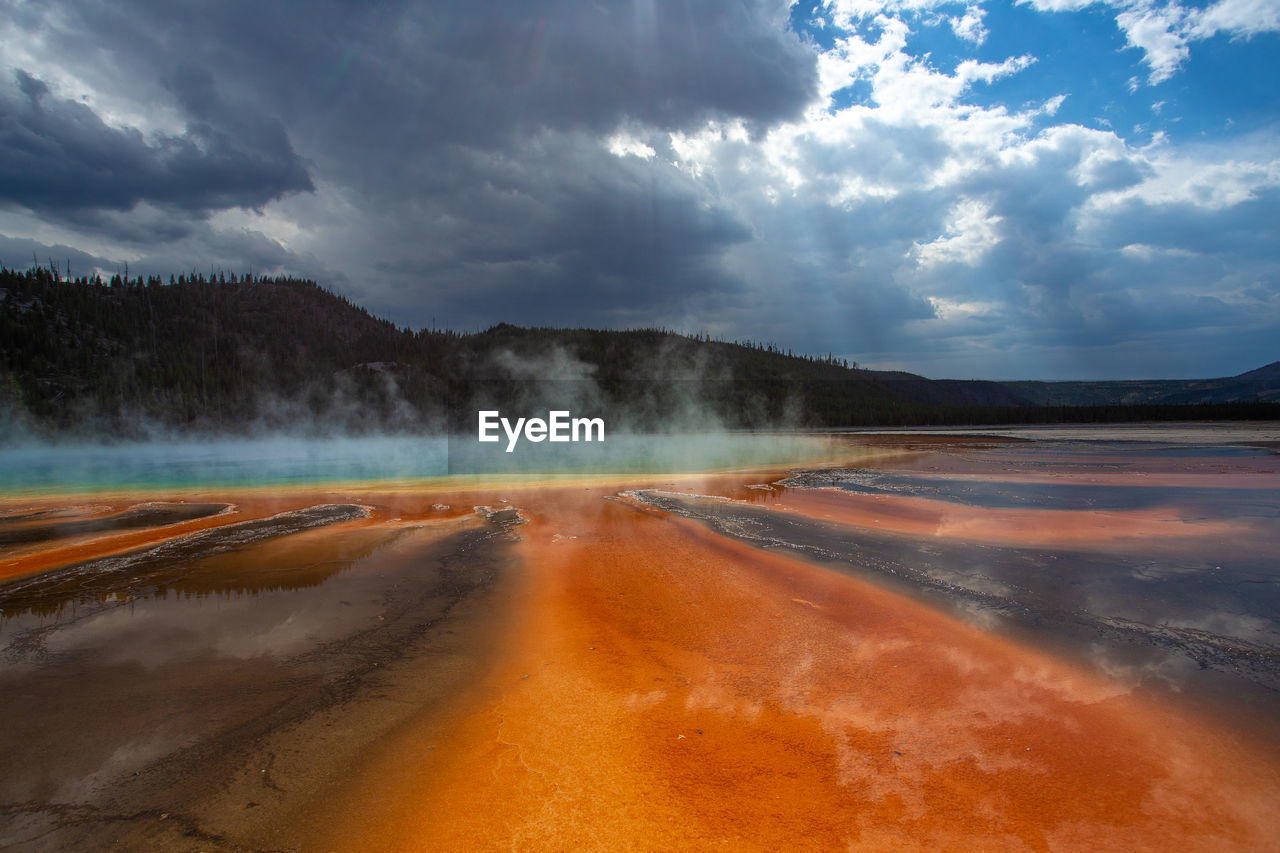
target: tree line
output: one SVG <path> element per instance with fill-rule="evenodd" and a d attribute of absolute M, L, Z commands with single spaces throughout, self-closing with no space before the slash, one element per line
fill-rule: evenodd
<path fill-rule="evenodd" d="M 481 396 L 497 404 L 553 402 L 567 395 L 629 418 L 637 429 L 661 429 L 670 413 L 697 414 L 728 427 L 828 427 L 1269 417 L 1280 415 L 1275 404 L 1241 404 L 1211 407 L 1058 407 L 967 405 L 968 397 L 926 380 L 929 392 L 881 380 L 838 357 L 791 354 L 771 343 L 719 341 L 704 333 L 688 336 L 657 328 L 623 330 L 532 328 L 501 324 L 477 333 L 398 327 L 311 280 L 280 276 L 191 272 L 168 277 L 127 275 L 66 277 L 51 264 L 19 271 L 0 267 L 0 415 L 11 432 L 19 427 L 42 434 L 89 431 L 133 438 L 156 428 L 192 431 L 321 428 L 357 433 L 378 430 L 420 430 L 458 422 Z"/>

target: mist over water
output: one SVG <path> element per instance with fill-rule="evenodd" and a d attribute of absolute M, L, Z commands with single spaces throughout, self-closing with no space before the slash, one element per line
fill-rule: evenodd
<path fill-rule="evenodd" d="M 900 790 L 945 824 L 957 810 L 952 793 L 979 778 L 983 801 L 1027 800 L 1002 812 L 1034 822 L 1062 791 L 1069 819 L 1090 830 L 1133 823 L 1129 810 L 1097 816 L 1091 802 L 1135 802 L 1175 784 L 1173 804 L 1274 788 L 1242 761 L 1274 753 L 1277 672 L 1274 573 L 1276 463 L 1263 451 L 952 440 L 861 442 L 839 435 L 716 429 L 630 433 L 610 426 L 603 442 L 481 441 L 476 433 L 304 438 L 286 435 L 105 445 L 34 445 L 0 451 L 0 551 L 9 540 L 12 566 L 38 568 L 0 583 L 0 692 L 11 706 L 0 744 L 15 771 L 0 782 L 0 847 L 58 839 L 60 850 L 107 846 L 126 831 L 147 850 L 189 847 L 190 827 L 252 849 L 281 848 L 274 836 L 324 783 L 352 780 L 339 799 L 316 800 L 325 811 L 351 807 L 353 788 L 390 803 L 416 783 L 379 759 L 391 742 L 411 779 L 437 786 L 430 794 L 492 805 L 518 801 L 530 778 L 509 752 L 494 753 L 492 720 L 500 714 L 506 742 L 538 750 L 534 767 L 576 761 L 564 778 L 631 778 L 638 755 L 612 747 L 645 736 L 660 778 L 642 783 L 734 792 L 723 808 L 738 823 L 775 799 L 775 778 L 804 780 L 795 819 L 853 825 L 877 803 L 849 792 Z M 364 832 L 436 839 L 358 802 Z M 1181 724 L 1184 706 L 1241 738 L 1236 753 L 1222 751 L 1229 739 Z M 739 778 L 763 779 L 759 801 L 737 795 Z M 439 774 L 439 756 L 454 761 L 475 778 Z M 543 789 L 531 790 L 528 813 L 545 814 Z M 539 400 L 509 415 L 544 418 Z M 672 473 L 730 469 L 733 473 L 681 478 Z M 414 804 L 434 831 L 444 820 Z M 497 710 L 469 696 L 502 696 Z"/>
<path fill-rule="evenodd" d="M 479 444 L 474 434 L 451 435 L 303 438 L 289 436 L 174 440 L 124 444 L 30 445 L 0 450 L 0 489 L 11 494 L 35 491 L 93 491 L 211 486 L 232 487 L 430 479 L 450 475 L 568 475 L 683 472 L 810 462 L 830 451 L 829 438 L 800 434 L 721 433 L 690 435 L 607 434 L 604 442 L 558 444 L 521 442 L 512 453 L 505 452 L 505 443 Z"/>
<path fill-rule="evenodd" d="M 482 444 L 472 435 L 450 436 L 448 460 L 450 474 L 516 474 L 520 475 L 674 473 L 810 463 L 830 455 L 836 446 L 830 438 L 807 434 L 715 432 L 711 433 L 625 434 L 607 436 L 604 442 L 553 443 L 520 441 L 511 452 L 506 452 L 506 441 Z"/>
<path fill-rule="evenodd" d="M 6 491 L 151 488 L 173 488 L 197 485 L 246 486 L 364 480 L 381 480 L 440 476 L 446 472 L 446 441 L 439 437 L 371 437 L 303 439 L 282 436 L 265 438 L 186 440 L 100 445 L 50 446 L 36 445 L 0 451 L 0 488 Z"/>

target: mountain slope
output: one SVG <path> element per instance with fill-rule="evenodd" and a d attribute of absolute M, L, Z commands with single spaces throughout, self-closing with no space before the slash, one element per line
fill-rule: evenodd
<path fill-rule="evenodd" d="M 478 407 L 585 407 L 638 429 L 775 426 L 852 426 L 989 423 L 1193 416 L 1179 407 L 1148 411 L 1120 404 L 1158 402 L 1189 394 L 1188 403 L 1235 394 L 1242 400 L 1276 399 L 1275 364 L 1232 379 L 1179 383 L 1005 383 L 930 379 L 906 373 L 858 370 L 839 359 L 794 356 L 767 345 L 719 341 L 651 329 L 617 331 L 517 327 L 503 323 L 479 333 L 401 329 L 313 282 L 280 278 L 181 276 L 169 279 L 60 280 L 48 269 L 0 270 L 0 434 L 88 433 L 135 437 L 168 430 L 233 431 L 263 429 L 356 432 L 466 426 Z M 1062 405 L 1107 405 L 1112 410 L 1063 410 Z"/>

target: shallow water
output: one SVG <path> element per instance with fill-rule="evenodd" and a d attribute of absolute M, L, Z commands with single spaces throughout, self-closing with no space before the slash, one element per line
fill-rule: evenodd
<path fill-rule="evenodd" d="M 903 578 L 988 628 L 1003 624 L 1040 643 L 1063 643 L 1112 673 L 1172 689 L 1211 695 L 1219 705 L 1255 704 L 1268 716 L 1280 718 L 1280 518 L 1280 458 L 1274 450 L 1242 446 L 1052 440 L 998 447 L 982 453 L 927 453 L 885 465 L 889 470 L 837 469 L 805 473 L 779 481 L 767 495 L 769 503 L 837 521 L 833 529 L 820 522 L 810 536 L 781 533 L 776 546 L 815 549 L 818 541 L 835 539 L 823 555 L 883 577 Z M 862 526 L 857 537 L 849 537 L 840 520 Z"/>
<path fill-rule="evenodd" d="M 121 489 L 181 488 L 193 485 L 214 486 L 282 485 L 328 481 L 349 481 L 440 476 L 448 471 L 445 439 L 424 437 L 309 439 L 277 438 L 194 441 L 162 441 L 143 443 L 23 446 L 0 450 L 0 488 L 9 491 L 55 490 L 88 492 Z"/>
<path fill-rule="evenodd" d="M 1274 734 L 1280 715 L 1280 579 L 1273 556 L 1280 548 L 1280 457 L 1250 447 L 1160 443 L 907 441 L 839 450 L 841 465 L 803 472 L 777 467 L 694 475 L 639 473 L 547 481 L 385 476 L 336 484 L 335 467 L 302 453 L 276 489 L 224 485 L 258 468 L 181 467 L 182 479 L 165 480 L 166 453 L 87 468 L 82 495 L 54 476 L 0 502 L 0 531 L 23 531 L 0 549 L 0 662 L 7 725 L 0 729 L 0 845 L 17 849 L 332 849 L 844 849 L 1090 849 L 1261 849 L 1280 837 L 1280 746 Z M 626 456 L 712 469 L 739 451 L 740 461 L 813 456 L 814 446 L 763 438 L 690 454 L 689 443 Z M 119 488 L 137 476 L 157 487 L 144 493 Z"/>
<path fill-rule="evenodd" d="M 480 445 L 473 436 L 387 436 L 320 439 L 281 437 L 140 443 L 24 446 L 0 449 L 0 494 L 31 492 L 92 492 L 184 488 L 286 486 L 326 483 L 418 480 L 454 475 L 583 475 L 597 473 L 641 473 L 653 471 L 690 471 L 791 464 L 824 456 L 832 444 L 828 437 L 797 434 L 767 435 L 721 433 L 706 435 L 610 435 L 602 442 L 563 444 L 522 442 L 509 454 L 503 442 Z"/>
<path fill-rule="evenodd" d="M 1173 495 L 1168 487 L 1133 484 L 1100 485 L 1095 483 L 1031 482 L 943 478 L 856 469 L 846 470 L 789 481 L 786 485 L 837 488 L 856 493 L 892 496 L 911 496 L 993 509 L 1029 508 L 1083 510 L 1128 510 L 1167 505 L 1175 502 L 1195 508 L 1207 517 L 1231 518 L 1245 516 L 1274 518 L 1279 514 L 1274 500 L 1275 488 L 1232 487 L 1228 489 L 1182 487 Z"/>
<path fill-rule="evenodd" d="M 237 808 L 267 811 L 283 790 L 272 775 L 276 737 L 341 708 L 339 717 L 375 736 L 386 726 L 359 703 L 361 686 L 411 652 L 422 656 L 451 646 L 438 630 L 456 607 L 492 586 L 503 565 L 504 528 L 478 518 L 436 522 L 363 524 L 339 506 L 333 511 L 284 513 L 266 524 L 242 523 L 166 543 L 129 558 L 107 558 L 54 571 L 0 588 L 5 614 L 0 620 L 0 694 L 5 696 L 6 725 L 0 731 L 7 772 L 0 779 L 0 846 L 33 849 L 97 848 L 110 837 L 133 834 L 125 848 L 182 849 L 182 838 L 220 846 L 224 833 L 256 815 L 209 819 L 227 805 L 221 791 L 251 765 L 264 765 Z M 304 747 L 304 758 L 280 778 L 293 792 L 317 785 L 317 773 L 331 769 Z M 418 692 L 449 680 L 429 670 L 418 674 Z"/>

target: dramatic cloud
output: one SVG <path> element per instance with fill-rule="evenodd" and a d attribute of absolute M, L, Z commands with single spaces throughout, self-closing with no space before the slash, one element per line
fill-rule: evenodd
<path fill-rule="evenodd" d="M 831 2 L 619 0 L 567 6 L 545 0 L 451 4 L 322 0 L 304 5 L 81 0 L 41 4 L 0 0 L 0 41 L 8 68 L 0 70 L 0 261 L 25 264 L 32 255 L 145 272 L 253 268 L 313 275 L 401 324 L 478 329 L 497 322 L 602 326 L 667 325 L 945 376 L 1189 376 L 1238 372 L 1272 360 L 1280 319 L 1280 158 L 1273 93 L 1278 6 L 1267 0 L 1221 0 L 1206 7 L 1109 0 Z M 1199 71 L 1200 48 L 1212 46 L 1213 66 Z"/>
<path fill-rule="evenodd" d="M 206 211 L 236 206 L 256 208 L 288 192 L 312 189 L 311 181 L 276 120 L 213 122 L 194 119 L 182 135 L 160 134 L 150 141 L 134 128 L 111 128 L 88 105 L 52 95 L 46 83 L 19 68 L 11 85 L 0 90 L 0 201 L 24 206 L 43 214 L 73 216 L 92 210 L 130 210 L 143 201 L 190 211 Z M 195 74 L 183 81 L 185 100 L 213 98 L 207 74 Z"/>

